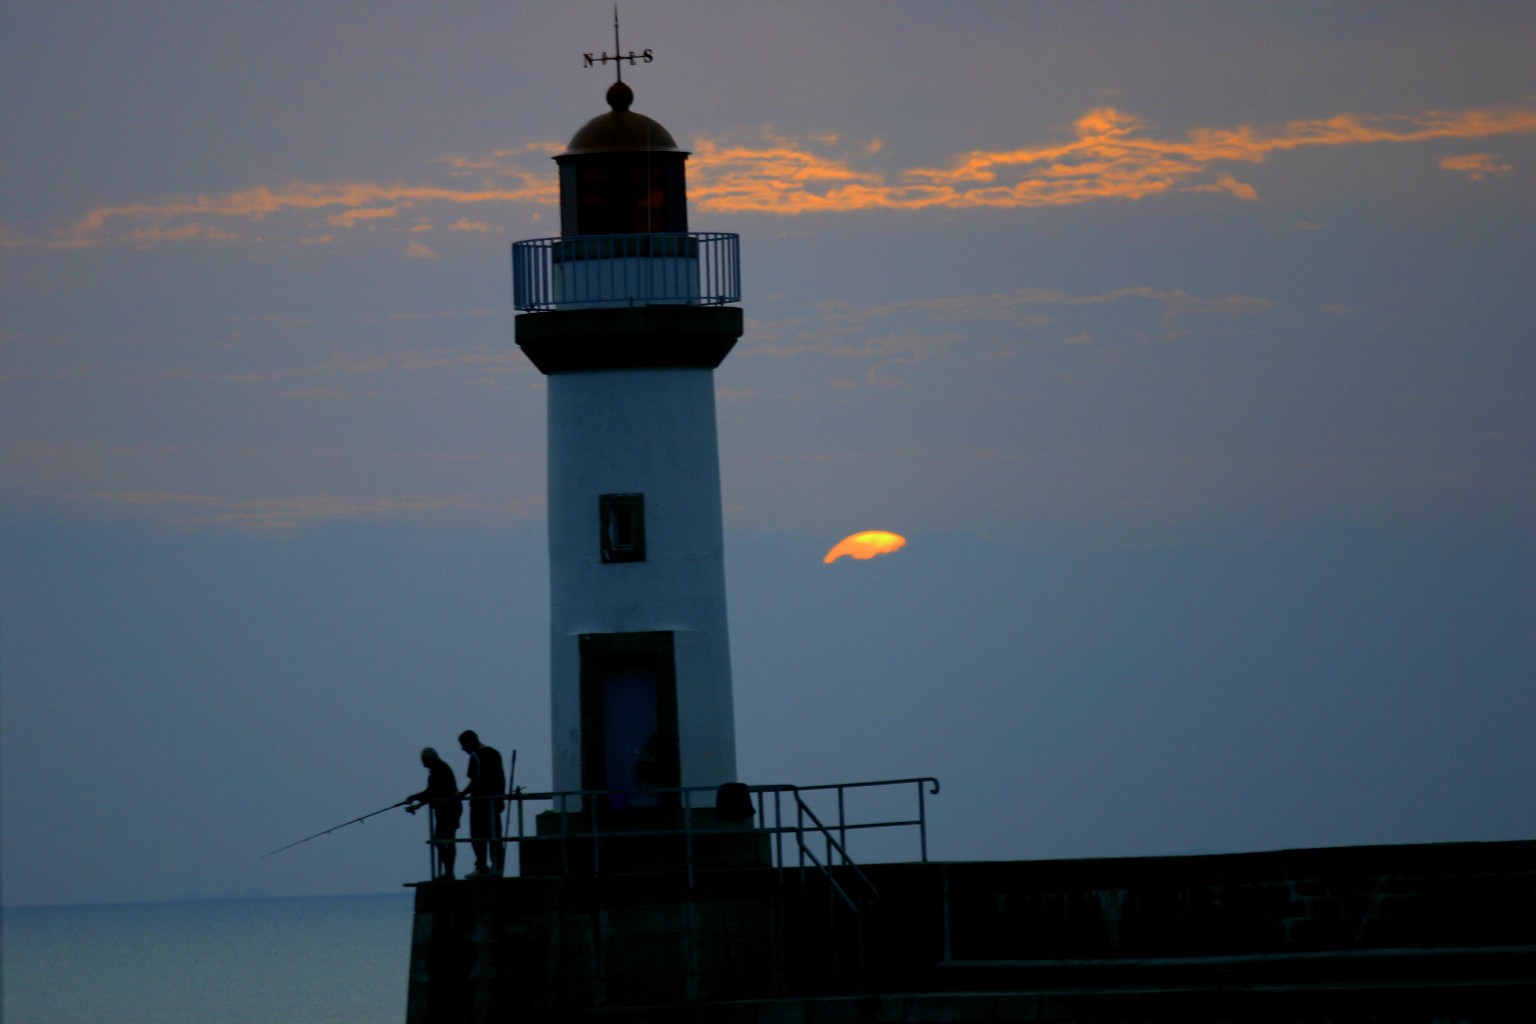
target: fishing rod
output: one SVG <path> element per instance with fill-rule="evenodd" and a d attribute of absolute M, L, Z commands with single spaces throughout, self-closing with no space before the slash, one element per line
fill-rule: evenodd
<path fill-rule="evenodd" d="M 264 859 L 275 854 L 355 823 L 361 822 L 367 819 L 410 802 L 409 798 L 351 820 L 304 838 L 263 855 L 260 859 Z"/>

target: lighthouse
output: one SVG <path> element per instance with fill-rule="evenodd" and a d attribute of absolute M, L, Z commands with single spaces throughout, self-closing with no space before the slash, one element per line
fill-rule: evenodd
<path fill-rule="evenodd" d="M 737 235 L 688 231 L 685 153 L 661 124 L 632 110 L 633 91 L 620 79 L 607 92 L 608 111 L 584 124 L 559 156 L 560 237 L 516 242 L 512 251 L 517 344 L 547 379 L 547 441 L 553 787 L 558 792 L 584 791 L 606 811 L 714 805 L 713 789 L 736 778 L 730 654 L 724 573 L 722 513 L 713 374 L 742 333 Z"/>

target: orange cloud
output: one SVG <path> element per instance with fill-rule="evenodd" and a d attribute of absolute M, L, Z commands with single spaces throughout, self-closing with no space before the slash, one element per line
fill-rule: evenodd
<path fill-rule="evenodd" d="M 354 227 L 359 221 L 368 220 L 386 219 L 398 217 L 400 206 L 355 209 L 327 216 L 326 223 L 334 227 Z"/>
<path fill-rule="evenodd" d="M 521 177 L 523 172 L 519 171 L 515 163 L 509 163 L 509 159 L 526 154 L 534 154 L 547 157 L 552 157 L 564 151 L 565 145 L 552 141 L 530 142 L 521 148 L 498 149 L 478 158 L 455 155 L 439 158 L 436 162 L 447 165 L 454 176 L 478 175 L 487 180 L 493 180 L 500 177 Z"/>
<path fill-rule="evenodd" d="M 232 236 L 208 225 L 214 218 L 259 223 L 287 214 L 324 213 L 328 227 L 354 228 L 359 222 L 395 218 L 402 208 L 431 204 L 470 204 L 499 203 L 555 204 L 558 189 L 551 175 L 527 173 L 522 183 L 514 187 L 492 186 L 467 189 L 436 186 L 386 185 L 358 182 L 320 184 L 296 182 L 281 188 L 262 186 L 226 194 L 100 207 L 90 212 L 52 240 L 41 243 L 59 249 L 149 240 L 160 241 Z M 8 234 L 0 242 L 10 245 L 39 243 Z"/>
<path fill-rule="evenodd" d="M 783 139 L 769 138 L 767 145 L 722 147 L 706 140 L 697 145 L 694 195 L 701 208 L 721 212 L 756 212 L 786 215 L 832 211 L 1063 205 L 1109 199 L 1139 199 L 1172 191 L 1223 192 L 1248 201 L 1259 198 L 1255 189 L 1216 165 L 1264 162 L 1273 154 L 1301 148 L 1479 138 L 1536 131 L 1536 110 L 1433 112 L 1400 118 L 1343 114 L 1323 119 L 1294 121 L 1274 128 L 1199 128 L 1176 140 L 1149 135 L 1142 120 L 1107 106 L 1087 112 L 1072 125 L 1073 139 L 1058 144 L 1003 150 L 974 150 L 942 168 L 910 168 L 893 177 L 854 167 L 853 156 L 822 154 Z"/>
<path fill-rule="evenodd" d="M 829 564 L 841 557 L 847 556 L 861 560 L 867 560 L 879 555 L 890 553 L 900 549 L 907 543 L 905 538 L 899 534 L 886 531 L 864 531 L 849 536 L 841 541 L 830 550 L 824 558 L 824 563 Z"/>
<path fill-rule="evenodd" d="M 1480 181 L 1489 176 L 1506 174 L 1513 170 L 1512 165 L 1502 162 L 1494 154 L 1481 153 L 1442 157 L 1439 165 L 1444 169 L 1466 173 L 1473 181 Z"/>
<path fill-rule="evenodd" d="M 1158 137 L 1141 119 L 1111 106 L 1083 113 L 1059 142 L 1011 148 L 971 150 L 938 167 L 883 169 L 868 165 L 891 157 L 881 141 L 857 142 L 829 133 L 796 140 L 769 134 L 748 144 L 696 140 L 690 173 L 692 199 L 710 213 L 752 212 L 790 216 L 825 212 L 1065 205 L 1112 199 L 1140 199 L 1176 191 L 1218 193 L 1250 201 L 1260 198 L 1254 186 L 1235 177 L 1230 164 L 1262 164 L 1272 155 L 1302 148 L 1475 139 L 1536 132 L 1536 109 L 1437 111 L 1390 117 L 1344 114 L 1268 127 L 1197 128 L 1175 138 Z M 539 142 L 478 157 L 443 157 L 449 179 L 475 179 L 474 184 L 293 183 L 279 187 L 264 185 L 232 192 L 98 207 L 50 238 L 30 238 L 0 226 L 0 246 L 44 245 L 57 248 L 236 238 L 231 221 L 269 224 L 268 237 L 285 237 L 286 217 L 309 218 L 286 235 L 297 240 L 314 235 L 320 217 L 329 228 L 352 229 L 366 222 L 378 226 L 410 207 L 435 220 L 445 212 L 420 208 L 509 202 L 541 209 L 557 203 L 555 176 L 545 167 L 526 169 L 517 160 L 559 150 L 557 143 Z M 1440 166 L 1479 178 L 1508 172 L 1511 167 L 1488 153 L 1443 157 Z M 458 231 L 489 230 L 484 223 L 460 217 L 449 226 Z"/>
<path fill-rule="evenodd" d="M 133 230 L 130 237 L 136 242 L 182 241 L 197 238 L 228 239 L 239 237 L 234 234 L 215 230 L 206 225 L 198 223 L 189 223 L 173 229 L 160 225 L 151 225 Z"/>

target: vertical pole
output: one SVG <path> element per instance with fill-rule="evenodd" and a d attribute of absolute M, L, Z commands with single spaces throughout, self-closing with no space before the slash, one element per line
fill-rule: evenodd
<path fill-rule="evenodd" d="M 428 847 L 429 855 L 429 878 L 436 880 L 439 876 L 438 864 L 439 858 L 437 846 L 433 841 L 435 833 L 435 809 L 429 800 L 428 805 L 429 813 L 427 821 L 429 829 Z"/>
<path fill-rule="evenodd" d="M 926 809 L 924 789 L 924 780 L 918 780 L 916 784 L 918 794 L 919 810 L 920 856 L 921 861 L 925 863 L 928 861 L 926 835 Z"/>
<path fill-rule="evenodd" d="M 685 857 L 687 886 L 691 894 L 695 886 L 694 868 L 694 844 L 692 828 L 691 797 L 692 791 L 685 787 L 682 791 L 682 799 L 684 820 Z"/>
<path fill-rule="evenodd" d="M 846 832 L 845 805 L 844 799 L 845 787 L 839 784 L 837 791 L 839 844 L 842 858 L 845 865 L 850 860 L 847 849 Z M 830 864 L 830 849 L 829 851 L 828 863 Z"/>

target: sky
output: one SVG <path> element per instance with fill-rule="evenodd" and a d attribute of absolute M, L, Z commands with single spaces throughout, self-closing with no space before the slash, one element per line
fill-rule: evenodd
<path fill-rule="evenodd" d="M 1536 554 L 1535 550 L 1536 6 L 1526 3 L 630 3 L 622 5 L 624 49 L 652 49 L 655 62 L 624 69 L 636 103 L 689 149 L 690 227 L 741 235 L 745 335 L 716 374 L 739 769 L 743 782 L 804 785 L 931 776 L 929 854 L 946 860 L 1137 856 L 1339 845 L 1528 839 L 1536 835 Z M 397 801 L 425 784 L 416 752 L 472 729 L 516 759 L 517 783 L 550 786 L 543 379 L 512 342 L 509 243 L 558 234 L 553 155 L 595 114 L 613 73 L 581 61 L 614 45 L 606 2 L 10 3 L 0 12 L 0 900 L 9 905 L 393 891 L 426 875 L 425 822 L 395 810 L 265 859 L 267 851 Z M 840 538 L 864 529 L 900 532 L 906 546 L 868 561 L 822 559 Z M 909 833 L 852 849 L 855 858 L 916 857 Z"/>

